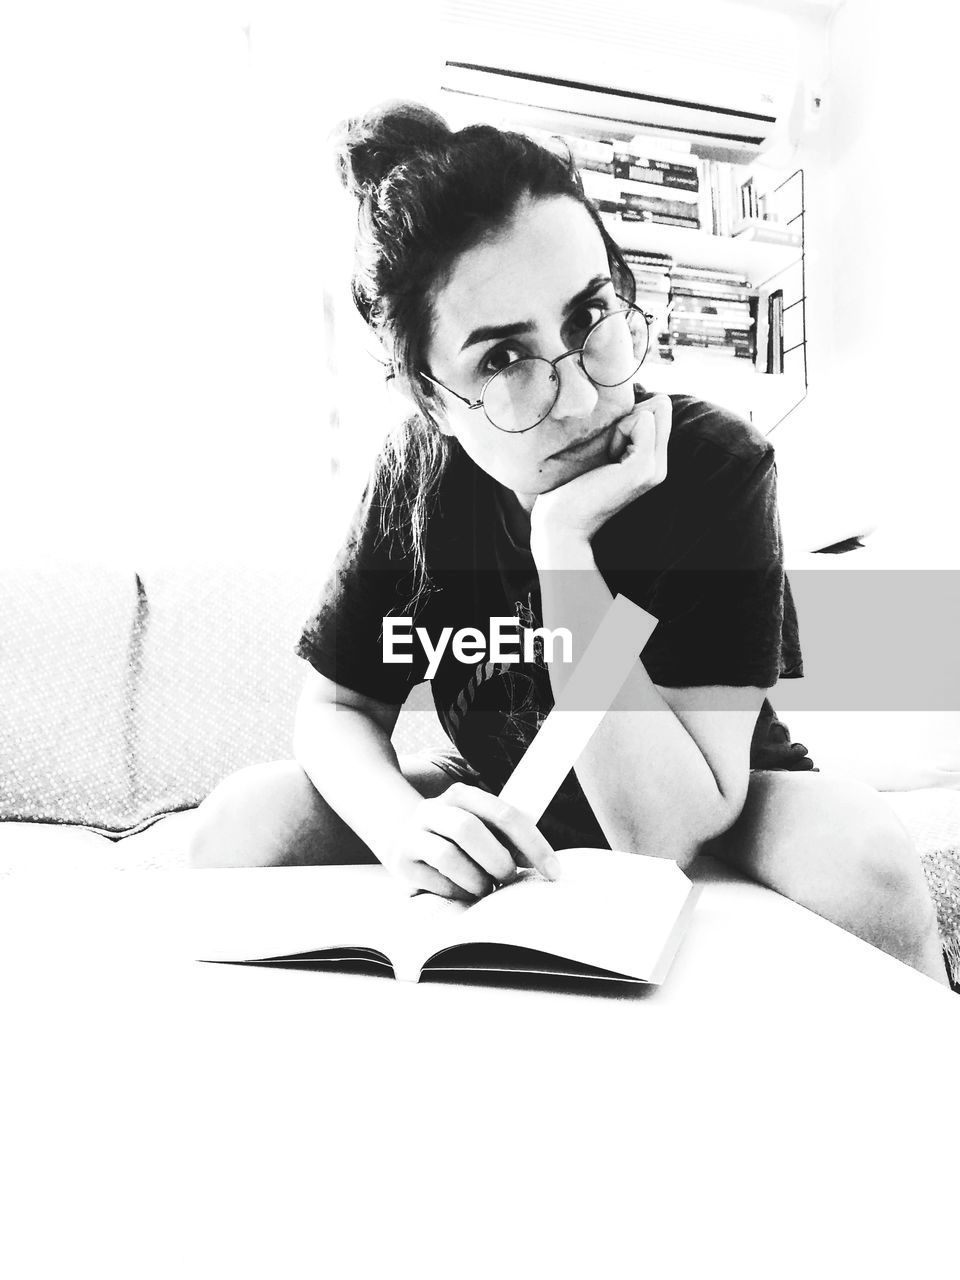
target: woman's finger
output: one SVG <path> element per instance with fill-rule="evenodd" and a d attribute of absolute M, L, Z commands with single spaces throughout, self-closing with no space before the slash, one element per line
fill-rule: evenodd
<path fill-rule="evenodd" d="M 484 871 L 454 842 L 430 831 L 424 831 L 416 842 L 415 859 L 435 868 L 443 876 L 473 897 L 485 896 L 494 889 L 493 879 Z"/>
<path fill-rule="evenodd" d="M 672 402 L 668 396 L 656 393 L 640 401 L 638 408 L 652 414 L 654 436 L 652 444 L 653 467 L 656 478 L 655 483 L 660 483 L 667 476 L 668 448 L 672 425 Z"/>
<path fill-rule="evenodd" d="M 474 902 L 474 895 L 470 894 L 427 863 L 419 862 L 409 862 L 406 868 L 405 877 L 415 889 L 452 900 L 467 902 Z"/>
<path fill-rule="evenodd" d="M 549 843 L 529 817 L 497 796 L 462 783 L 456 783 L 439 797 L 438 801 L 468 810 L 490 826 L 505 840 L 512 852 L 514 860 L 521 865 L 534 867 L 549 879 L 558 879 L 560 872 L 560 866 Z"/>
<path fill-rule="evenodd" d="M 454 843 L 475 863 L 491 877 L 492 882 L 504 883 L 516 877 L 517 867 L 511 852 L 504 846 L 474 810 L 447 801 L 430 806 L 428 822 L 430 830 Z M 443 801 L 451 788 L 436 799 Z"/>

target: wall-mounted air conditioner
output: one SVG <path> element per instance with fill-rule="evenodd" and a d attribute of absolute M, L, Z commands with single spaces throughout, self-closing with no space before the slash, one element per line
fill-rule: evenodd
<path fill-rule="evenodd" d="M 461 124 L 478 119 L 510 121 L 513 125 L 603 138 L 641 132 L 685 137 L 705 151 L 755 153 L 773 136 L 779 114 L 791 105 L 805 52 L 796 19 L 761 7 L 711 0 L 444 0 L 439 34 L 442 59 L 440 100 L 449 120 Z"/>

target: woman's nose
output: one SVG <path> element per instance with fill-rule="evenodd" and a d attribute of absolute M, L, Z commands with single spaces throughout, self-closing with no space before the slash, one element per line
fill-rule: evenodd
<path fill-rule="evenodd" d="M 571 352 L 561 358 L 554 366 L 559 382 L 559 395 L 549 417 L 555 420 L 588 417 L 596 405 L 598 397 L 597 389 L 583 371 L 578 354 Z"/>

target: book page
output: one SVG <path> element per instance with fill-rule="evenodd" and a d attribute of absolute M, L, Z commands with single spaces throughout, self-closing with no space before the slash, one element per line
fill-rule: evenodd
<path fill-rule="evenodd" d="M 581 849 L 558 853 L 563 873 L 558 881 L 549 881 L 531 871 L 452 918 L 447 933 L 447 946 L 471 943 L 498 943 L 532 949 L 645 981 L 660 982 L 687 920 L 694 896 L 692 883 L 676 864 L 670 860 L 605 850 Z"/>
<path fill-rule="evenodd" d="M 399 939 L 402 951 L 408 923 L 409 890 L 389 876 L 384 867 L 372 866 L 319 866 L 197 871 L 191 879 L 190 923 L 193 955 L 204 960 L 260 961 L 327 951 L 372 950 L 394 961 L 394 948 Z"/>
<path fill-rule="evenodd" d="M 395 974 L 398 979 L 416 981 L 424 964 L 431 955 L 453 944 L 460 938 L 460 918 L 478 905 L 442 898 L 434 894 L 424 892 L 408 898 L 402 910 L 390 920 L 390 945 Z"/>

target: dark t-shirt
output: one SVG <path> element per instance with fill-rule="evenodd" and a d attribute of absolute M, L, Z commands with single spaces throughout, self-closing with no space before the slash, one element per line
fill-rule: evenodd
<path fill-rule="evenodd" d="M 772 687 L 779 679 L 803 676 L 795 607 L 783 566 L 773 446 L 750 424 L 722 409 L 685 396 L 674 396 L 666 480 L 618 512 L 592 539 L 595 562 L 611 592 L 626 595 L 659 620 L 640 657 L 654 683 L 668 688 L 713 685 Z M 407 666 L 383 661 L 383 619 L 390 614 L 409 618 L 436 642 L 443 629 L 473 627 L 488 637 L 493 617 L 516 616 L 524 627 L 541 626 L 540 579 L 529 548 L 512 535 L 498 495 L 498 485 L 457 447 L 440 486 L 427 529 L 425 548 L 432 589 L 412 608 L 412 562 L 401 531 L 382 534 L 376 486 L 369 486 L 323 591 L 317 612 L 307 621 L 296 651 L 326 677 L 363 695 L 398 705 L 425 676 L 427 657 L 418 642 L 405 647 L 415 660 Z M 493 662 L 486 652 L 468 665 L 458 661 L 450 644 L 431 681 L 434 702 L 447 735 L 488 787 L 499 792 L 554 702 L 540 645 L 529 662 Z M 567 835 L 586 845 L 607 843 L 572 770 L 541 824 L 550 839 Z M 765 699 L 751 745 L 751 768 L 813 768 Z"/>

